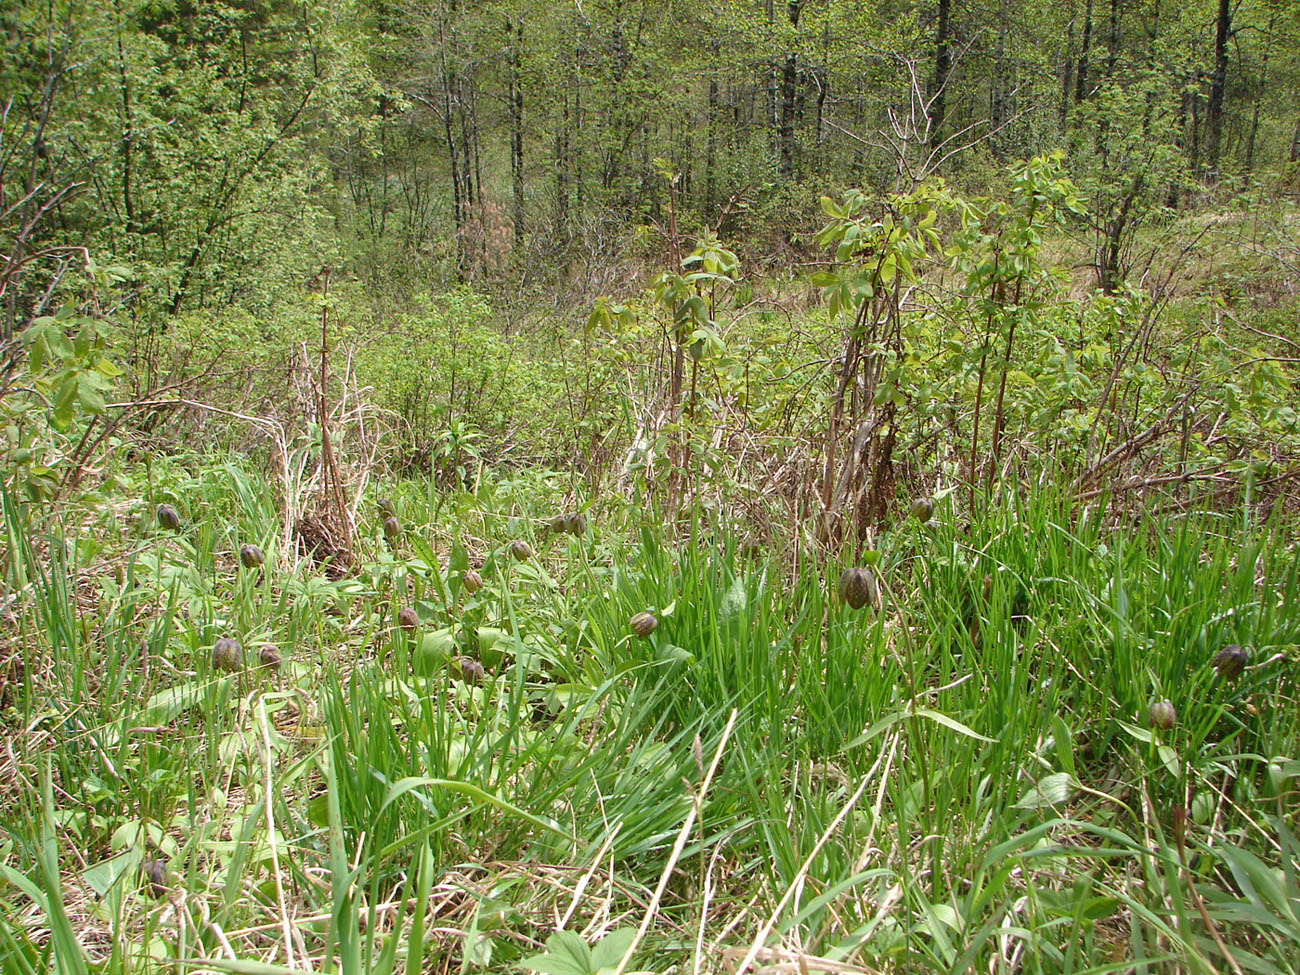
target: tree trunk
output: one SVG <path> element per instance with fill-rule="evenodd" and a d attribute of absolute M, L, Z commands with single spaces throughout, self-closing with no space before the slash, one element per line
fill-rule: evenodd
<path fill-rule="evenodd" d="M 849 177 L 851 185 L 859 185 L 864 181 L 867 155 L 862 144 L 855 142 L 849 167 Z M 866 129 L 866 99 L 860 92 L 853 100 L 853 120 L 856 130 L 860 132 Z"/>
<path fill-rule="evenodd" d="M 817 86 L 816 111 L 816 137 L 817 145 L 822 145 L 824 141 L 824 129 L 825 103 L 829 92 L 830 82 L 829 73 L 822 71 L 817 71 L 813 76 Z"/>
<path fill-rule="evenodd" d="M 453 219 L 457 242 L 458 262 L 463 265 L 463 250 L 464 244 L 463 235 L 466 213 L 465 202 L 463 198 L 463 180 L 460 170 L 460 156 L 454 133 L 451 109 L 451 97 L 450 92 L 444 84 L 444 110 L 443 114 L 444 132 L 448 154 L 453 195 Z"/>
<path fill-rule="evenodd" d="M 1139 174 L 1134 179 L 1122 201 L 1119 211 L 1106 225 L 1106 236 L 1101 255 L 1099 282 L 1103 293 L 1112 294 L 1122 280 L 1120 264 L 1123 250 L 1124 235 L 1129 223 L 1131 208 L 1143 188 L 1144 176 Z"/>
<path fill-rule="evenodd" d="M 716 165 L 719 97 L 717 60 L 720 52 L 720 41 L 714 40 L 711 45 L 713 60 L 709 70 L 708 98 L 707 103 L 707 125 L 704 198 L 702 212 L 707 215 L 714 204 L 716 189 L 715 169 Z"/>
<path fill-rule="evenodd" d="M 990 130 L 995 133 L 1005 124 L 1007 116 L 1006 103 L 1008 83 L 1006 61 L 1007 26 L 1009 17 L 1008 0 L 999 0 L 996 46 L 990 105 Z M 998 146 L 1000 141 L 995 137 L 991 141 L 995 156 L 1001 156 Z"/>
<path fill-rule="evenodd" d="M 1191 137 L 1190 166 L 1193 173 L 1199 176 L 1201 172 L 1201 136 L 1200 95 L 1199 88 L 1201 77 L 1201 71 L 1197 71 L 1196 85 L 1192 90 L 1191 97 Z"/>
<path fill-rule="evenodd" d="M 1104 80 L 1109 83 L 1113 80 L 1118 56 L 1120 36 L 1119 0 L 1111 0 L 1109 11 L 1109 24 L 1107 34 L 1107 54 L 1104 65 Z M 1101 157 L 1101 166 L 1103 175 L 1109 170 L 1109 129 L 1111 118 L 1111 112 L 1099 111 L 1097 119 L 1096 148 Z"/>
<path fill-rule="evenodd" d="M 1075 0 L 1071 0 L 1067 22 L 1067 31 L 1062 73 L 1062 98 L 1060 112 L 1060 123 L 1063 130 L 1067 121 L 1069 109 L 1074 88 L 1074 79 L 1075 61 L 1073 55 L 1076 13 L 1076 5 Z"/>
<path fill-rule="evenodd" d="M 575 146 L 572 179 L 574 198 L 574 208 L 581 220 L 585 204 L 585 191 L 583 161 L 584 155 L 582 150 L 583 116 L 582 90 L 580 81 L 586 56 L 586 50 L 580 46 L 575 53 L 575 58 L 570 75 L 570 85 L 573 92 L 573 142 Z"/>
<path fill-rule="evenodd" d="M 792 179 L 794 171 L 793 150 L 794 134 L 795 92 L 797 76 L 797 62 L 795 53 L 788 53 L 781 74 L 781 107 L 778 134 L 779 158 L 779 174 L 787 180 Z"/>
<path fill-rule="evenodd" d="M 480 202 L 481 175 L 480 158 L 478 148 L 478 136 L 477 119 L 472 78 L 460 89 L 460 118 L 462 149 L 464 156 L 464 172 L 466 183 L 465 199 L 471 207 Z"/>
<path fill-rule="evenodd" d="M 1216 21 L 1216 30 L 1214 54 L 1214 70 L 1211 76 L 1206 123 L 1206 157 L 1209 181 L 1215 182 L 1219 172 L 1224 101 L 1228 64 L 1228 44 L 1231 34 L 1231 9 L 1230 0 L 1219 0 Z"/>
<path fill-rule="evenodd" d="M 3 319 L 0 323 L 0 340 L 8 341 L 27 324 L 32 307 L 26 299 L 20 300 L 22 269 L 30 246 L 39 250 L 39 245 L 30 235 L 38 233 L 38 226 L 46 210 L 36 198 L 38 169 L 45 154 L 44 135 L 62 79 L 71 39 L 66 32 L 59 50 L 50 48 L 39 100 L 28 113 L 31 150 L 26 163 L 16 223 L 18 230 L 7 254 L 0 255 L 4 262 L 3 273 L 0 277 L 0 294 L 5 300 Z M 12 206 L 4 196 L 4 184 L 0 180 L 0 206 Z"/>
<path fill-rule="evenodd" d="M 507 20 L 506 31 L 511 43 L 508 100 L 511 128 L 511 163 L 513 243 L 517 254 L 522 252 L 524 237 L 523 131 L 523 110 L 524 100 L 521 81 L 521 51 L 523 44 L 523 26 L 521 21 L 512 26 Z"/>
<path fill-rule="evenodd" d="M 566 82 L 560 95 L 561 115 L 560 123 L 556 128 L 554 138 L 554 167 L 556 198 L 554 237 L 557 242 L 563 243 L 568 239 L 570 219 L 570 203 L 573 181 L 571 167 L 571 141 L 570 137 L 574 122 L 575 111 L 570 95 L 576 96 L 576 73 L 574 65 L 574 55 L 566 53 L 562 57 L 566 67 Z"/>
<path fill-rule="evenodd" d="M 566 96 L 563 100 L 564 109 L 562 121 L 556 130 L 554 140 L 554 169 L 556 189 L 556 203 L 554 229 L 556 241 L 563 241 L 567 235 L 569 191 L 567 173 L 567 150 L 568 100 Z"/>
<path fill-rule="evenodd" d="M 132 101 L 122 34 L 120 4 L 118 8 L 117 40 L 119 77 L 123 120 L 123 129 L 121 143 L 122 165 L 122 185 L 123 205 L 126 218 L 126 234 L 133 239 L 139 229 L 133 195 L 133 160 L 132 153 L 134 134 Z"/>
<path fill-rule="evenodd" d="M 951 0 L 939 0 L 938 4 L 935 40 L 935 59 L 933 87 L 931 101 L 931 118 L 930 141 L 931 146 L 937 146 L 942 140 L 941 134 L 946 118 L 946 90 L 951 68 L 951 53 L 950 49 L 951 33 Z"/>
<path fill-rule="evenodd" d="M 784 179 L 792 179 L 795 173 L 794 154 L 797 85 L 799 80 L 798 53 L 792 49 L 786 55 L 781 73 L 780 95 L 781 103 L 778 132 L 779 172 Z M 788 0 L 787 11 L 791 27 L 797 29 L 800 15 L 805 0 Z"/>
<path fill-rule="evenodd" d="M 1113 77 L 1118 57 L 1121 37 L 1120 13 L 1119 6 L 1120 0 L 1110 0 L 1109 27 L 1107 41 L 1107 62 L 1106 67 L 1108 81 Z"/>
<path fill-rule="evenodd" d="M 1255 97 L 1247 143 L 1245 162 L 1245 171 L 1247 178 L 1253 171 L 1255 150 L 1259 124 L 1261 105 L 1268 82 L 1268 69 L 1274 31 L 1276 24 L 1276 8 L 1272 9 L 1270 16 L 1260 70 L 1260 78 Z"/>
<path fill-rule="evenodd" d="M 777 133 L 780 119 L 778 101 L 779 79 L 779 72 L 776 59 L 774 55 L 768 59 L 766 69 L 766 83 L 765 87 L 766 103 L 766 119 L 769 130 L 774 137 Z M 771 29 L 775 30 L 774 0 L 765 0 L 765 13 L 767 22 Z M 774 141 L 773 148 L 778 148 L 778 144 Z"/>
<path fill-rule="evenodd" d="M 1077 64 L 1075 96 L 1076 104 L 1083 101 L 1089 93 L 1088 84 L 1089 59 L 1092 28 L 1092 14 L 1093 0 L 1086 0 L 1083 31 L 1081 41 L 1080 53 Z"/>
<path fill-rule="evenodd" d="M 1189 142 L 1187 136 L 1189 108 L 1191 100 L 1187 90 L 1188 85 L 1184 84 L 1179 97 L 1179 104 L 1175 129 L 1175 147 L 1186 152 Z M 1167 196 L 1167 206 L 1172 209 L 1176 209 L 1179 205 L 1181 193 L 1179 181 L 1171 180 L 1168 185 Z"/>
<path fill-rule="evenodd" d="M 380 148 L 380 212 L 378 230 L 378 236 L 381 240 L 386 235 L 387 219 L 390 209 L 390 168 L 393 155 L 389 152 L 387 136 L 389 129 L 389 116 L 391 104 L 387 95 L 381 94 L 378 101 Z"/>

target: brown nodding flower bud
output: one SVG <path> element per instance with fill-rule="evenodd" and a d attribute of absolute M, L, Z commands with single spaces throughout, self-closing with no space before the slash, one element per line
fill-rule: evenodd
<path fill-rule="evenodd" d="M 462 680 L 469 684 L 478 685 L 482 684 L 486 677 L 486 670 L 480 662 L 469 657 L 460 657 L 459 664 Z"/>
<path fill-rule="evenodd" d="M 235 672 L 241 669 L 243 664 L 242 648 L 237 640 L 229 637 L 222 637 L 215 642 L 212 653 L 211 664 L 214 670 L 229 672 Z"/>
<path fill-rule="evenodd" d="M 1163 730 L 1168 730 L 1174 727 L 1176 720 L 1176 712 L 1171 702 L 1167 700 L 1155 701 L 1150 705 L 1148 718 L 1150 726 Z"/>
<path fill-rule="evenodd" d="M 644 639 L 649 637 L 658 626 L 658 618 L 653 614 L 647 611 L 636 614 L 628 620 L 629 629 L 639 638 Z"/>
<path fill-rule="evenodd" d="M 840 599 L 856 610 L 869 605 L 873 608 L 880 608 L 880 595 L 879 584 L 873 571 L 867 568 L 854 567 L 845 570 L 840 577 L 838 585 L 838 592 Z"/>
<path fill-rule="evenodd" d="M 142 861 L 140 870 L 142 879 L 148 886 L 153 897 L 160 899 L 166 895 L 168 889 L 166 860 L 160 858 L 149 858 Z"/>
<path fill-rule="evenodd" d="M 1221 677 L 1228 680 L 1234 680 L 1242 674 L 1248 662 L 1248 656 L 1246 652 L 1240 645 L 1231 644 L 1222 648 L 1215 656 L 1212 661 L 1212 665 Z"/>

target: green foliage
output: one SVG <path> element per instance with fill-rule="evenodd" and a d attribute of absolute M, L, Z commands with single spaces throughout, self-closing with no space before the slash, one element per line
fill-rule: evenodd
<path fill-rule="evenodd" d="M 1171 810 L 1195 796 L 1185 830 L 1197 892 L 1232 950 L 1258 936 L 1277 971 L 1286 971 L 1293 884 L 1283 855 L 1296 824 L 1284 797 L 1294 783 L 1294 690 L 1281 676 L 1300 636 L 1292 613 L 1300 567 L 1275 525 L 1252 527 L 1244 512 L 1159 520 L 1121 540 L 1047 490 L 958 525 L 952 496 L 938 500 L 933 523 L 906 522 L 879 539 L 874 562 L 885 591 L 880 611 L 849 611 L 834 593 L 842 564 L 806 560 L 794 569 L 741 550 L 726 525 L 701 520 L 700 543 L 677 546 L 633 512 L 594 518 L 585 534 L 544 537 L 530 528 L 555 501 L 545 483 L 499 485 L 435 522 L 418 485 L 391 492 L 413 551 L 373 556 L 354 578 L 330 582 L 285 558 L 267 538 L 262 484 L 236 466 L 188 478 L 179 467 L 154 467 L 164 493 L 230 520 L 213 528 L 189 517 L 175 535 L 143 524 L 123 540 L 125 577 L 95 576 L 93 609 L 78 611 L 61 579 L 104 554 L 54 528 L 40 544 L 69 558 L 44 570 L 13 508 L 6 508 L 34 602 L 22 611 L 32 672 L 15 730 L 45 723 L 76 732 L 26 753 L 22 768 L 48 760 L 55 791 L 6 803 L 3 823 L 19 843 L 0 849 L 0 899 L 47 898 L 55 875 L 78 869 L 111 906 L 102 922 L 122 939 L 116 970 L 164 955 L 242 971 L 212 938 L 175 938 L 136 872 L 143 857 L 165 857 L 168 886 L 205 898 L 223 932 L 261 931 L 278 942 L 282 896 L 306 918 L 290 950 L 381 971 L 416 970 L 427 954 L 454 950 L 467 966 L 497 964 L 589 975 L 617 966 L 687 810 L 699 818 L 637 959 L 653 971 L 690 961 L 672 926 L 703 924 L 709 939 L 744 905 L 774 919 L 772 951 L 799 941 L 805 952 L 881 968 L 910 959 L 947 972 L 987 965 L 1008 937 L 1022 944 L 1035 972 L 1066 972 L 1110 958 L 1169 958 L 1190 965 L 1216 957 L 1169 839 Z M 479 880 L 454 936 L 415 905 L 446 904 L 429 893 L 470 850 Z M 215 636 L 234 633 L 247 648 L 274 641 L 283 651 L 284 670 L 217 674 L 206 666 Z M 443 629 L 484 671 L 415 665 L 417 646 Z M 613 857 L 618 885 L 599 908 L 571 884 Z M 708 795 L 692 792 L 733 708 L 738 715 Z M 1212 658 L 1225 643 L 1249 645 L 1249 666 L 1235 678 L 1215 674 Z M 238 543 L 252 537 L 266 548 L 265 578 L 236 568 Z M 1179 718 L 1168 731 L 1144 726 L 1148 702 L 1168 696 Z M 414 638 L 392 624 L 395 605 L 414 605 L 421 623 Z M 649 639 L 635 639 L 627 620 L 650 609 L 661 621 Z M 593 947 L 575 932 L 605 909 L 612 919 Z M 522 563 L 508 556 L 510 539 L 533 538 L 538 556 Z M 551 870 L 574 879 L 556 890 L 519 879 Z M 20 932 L 11 933 L 0 955 L 31 959 Z M 815 877 L 819 895 L 792 901 L 784 893 Z M 49 871 L 47 845 L 81 851 Z M 472 563 L 486 584 L 471 594 L 460 581 Z M 239 958 L 255 957 L 245 934 L 229 934 Z M 553 910 L 578 912 L 555 934 Z M 80 636 L 92 618 L 103 642 Z"/>
<path fill-rule="evenodd" d="M 484 438 L 490 436 L 498 451 L 509 453 L 508 437 L 539 445 L 553 443 L 555 434 L 544 419 L 546 411 L 557 396 L 556 379 L 545 364 L 527 359 L 498 332 L 486 300 L 466 288 L 420 299 L 419 310 L 398 315 L 392 327 L 381 334 L 365 336 L 357 362 L 357 381 L 373 390 L 374 403 L 392 415 L 397 426 L 396 440 L 404 445 L 404 456 L 396 468 L 432 470 L 444 485 L 459 486 L 475 481 Z"/>
<path fill-rule="evenodd" d="M 684 224 L 725 235 L 752 266 L 789 267 L 825 187 L 867 186 L 872 193 L 895 192 L 937 171 L 972 195 L 1008 160 L 1070 145 L 1072 174 L 1092 202 L 1094 263 L 1104 288 L 1116 288 L 1139 260 L 1137 232 L 1201 192 L 1189 179 L 1285 170 L 1292 153 L 1293 9 L 1252 2 L 1232 11 L 1231 44 L 1217 126 L 1222 158 L 1208 164 L 1210 94 L 1219 55 L 1210 41 L 1216 5 L 1200 2 L 1160 13 L 1083 11 L 1045 3 L 953 8 L 946 38 L 937 37 L 936 5 L 903 8 L 844 2 L 674 7 L 669 17 L 645 0 L 593 5 L 578 17 L 509 0 L 417 11 L 404 2 L 343 2 L 308 8 L 278 0 L 192 5 L 134 0 L 110 7 L 23 1 L 4 11 L 0 79 L 15 98 L 2 120 L 5 253 L 17 240 L 19 308 L 40 297 L 45 279 L 20 270 L 36 251 L 81 246 L 138 269 L 138 319 L 154 328 L 181 311 L 235 308 L 273 319 L 321 266 L 347 269 L 383 304 L 462 280 L 511 303 L 532 284 L 594 281 L 617 257 L 628 228 L 676 209 Z M 938 50 L 959 42 L 965 55 L 950 61 L 940 100 Z M 674 160 L 674 202 L 657 176 L 663 159 Z"/>
<path fill-rule="evenodd" d="M 527 958 L 519 963 L 522 968 L 544 975 L 610 975 L 618 969 L 619 963 L 632 943 L 636 933 L 631 927 L 608 932 L 594 947 L 589 948 L 582 937 L 570 931 L 558 931 L 547 939 L 545 953 Z"/>
<path fill-rule="evenodd" d="M 1072 137 L 1071 159 L 1091 208 L 1093 262 L 1101 289 L 1108 291 L 1118 288 L 1142 257 L 1136 250 L 1139 230 L 1148 223 L 1163 223 L 1181 193 L 1195 190 L 1188 177 L 1189 162 L 1178 146 L 1183 137 L 1170 104 L 1178 99 L 1177 76 L 1165 68 L 1153 68 L 1134 77 L 1103 85 L 1094 98 L 1076 107 L 1078 126 Z"/>
<path fill-rule="evenodd" d="M 733 285 L 739 269 L 738 257 L 713 237 L 705 237 L 699 241 L 691 253 L 681 260 L 681 270 L 662 271 L 651 283 L 651 293 L 659 306 L 670 318 L 672 327 L 680 342 L 689 349 L 692 359 L 697 362 L 711 354 L 726 349 L 717 332 L 717 324 L 712 317 L 720 286 L 724 294 L 729 285 Z"/>
<path fill-rule="evenodd" d="M 70 296 L 55 315 L 38 317 L 19 334 L 25 356 L 17 359 L 21 364 L 0 393 L 0 422 L 4 422 L 4 456 L 0 473 L 7 488 L 33 500 L 53 498 L 63 480 L 77 474 L 94 420 L 102 416 L 107 408 L 105 396 L 124 372 L 109 356 L 113 325 Z M 94 283 L 107 287 L 129 279 L 128 270 L 114 267 L 102 269 L 91 260 L 86 270 Z"/>
<path fill-rule="evenodd" d="M 75 304 L 69 303 L 57 315 L 37 318 L 22 334 L 27 353 L 32 385 L 51 405 L 49 419 L 54 429 L 62 434 L 67 432 L 79 410 L 90 415 L 103 414 L 106 405 L 103 394 L 110 381 L 122 375 L 122 371 L 102 357 L 109 328 L 105 323 L 78 314 Z"/>

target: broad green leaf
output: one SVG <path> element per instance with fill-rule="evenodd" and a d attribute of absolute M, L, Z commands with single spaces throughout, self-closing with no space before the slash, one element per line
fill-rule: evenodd
<path fill-rule="evenodd" d="M 747 607 L 747 595 L 745 581 L 742 576 L 736 576 L 723 598 L 719 607 L 719 621 L 725 625 L 744 613 Z"/>
<path fill-rule="evenodd" d="M 881 262 L 878 273 L 880 281 L 886 286 L 892 283 L 898 270 L 897 255 L 890 255 Z"/>
<path fill-rule="evenodd" d="M 173 721 L 187 708 L 197 703 L 199 695 L 198 682 L 188 681 L 162 689 L 151 696 L 145 704 L 141 718 L 143 723 L 154 725 L 165 725 Z"/>
<path fill-rule="evenodd" d="M 939 712 L 922 708 L 915 711 L 916 715 L 927 718 L 967 737 L 986 742 L 993 742 L 997 740 L 987 737 L 976 732 L 967 726 Z"/>
<path fill-rule="evenodd" d="M 54 357 L 65 362 L 75 357 L 75 352 L 72 343 L 62 329 L 52 325 L 43 332 L 43 338 L 48 352 Z"/>
<path fill-rule="evenodd" d="M 1055 742 L 1055 751 L 1061 765 L 1065 772 L 1073 775 L 1075 770 L 1072 737 L 1070 730 L 1061 717 L 1054 714 L 1051 720 L 1052 729 Z"/>
<path fill-rule="evenodd" d="M 577 933 L 565 930 L 556 932 L 547 939 L 545 953 L 527 958 L 520 963 L 523 968 L 545 975 L 594 975 L 591 953 L 585 941 Z"/>
<path fill-rule="evenodd" d="M 1041 779 L 1033 786 L 1015 804 L 1016 809 L 1038 809 L 1047 806 L 1058 806 L 1068 802 L 1078 786 L 1069 772 L 1063 772 L 1049 775 Z"/>
<path fill-rule="evenodd" d="M 516 816 L 544 830 L 551 831 L 569 840 L 569 835 L 553 820 L 534 815 L 473 784 L 461 781 L 427 777 L 406 777 L 393 784 L 380 807 L 380 813 L 396 799 L 412 790 L 429 787 L 443 789 L 465 795 L 480 803 L 490 805 Z"/>
<path fill-rule="evenodd" d="M 829 196 L 822 196 L 819 201 L 822 209 L 826 215 L 834 219 L 842 219 L 846 217 L 847 213 L 839 208 Z"/>
<path fill-rule="evenodd" d="M 74 375 L 67 374 L 60 384 L 53 402 L 53 410 L 55 426 L 61 430 L 66 430 L 72 421 L 78 390 L 78 384 Z"/>
<path fill-rule="evenodd" d="M 1227 862 L 1243 893 L 1255 904 L 1266 906 L 1293 924 L 1300 924 L 1300 896 L 1290 897 L 1282 882 L 1282 871 L 1271 868 L 1251 852 L 1225 844 L 1218 848 L 1219 856 Z"/>
<path fill-rule="evenodd" d="M 631 927 L 624 927 L 611 932 L 606 935 L 591 949 L 590 962 L 594 971 L 616 967 L 636 936 L 636 929 Z"/>
<path fill-rule="evenodd" d="M 137 850 L 128 850 L 88 867 L 81 875 L 83 882 L 101 898 L 105 896 L 113 885 L 129 870 L 140 863 L 141 853 Z"/>

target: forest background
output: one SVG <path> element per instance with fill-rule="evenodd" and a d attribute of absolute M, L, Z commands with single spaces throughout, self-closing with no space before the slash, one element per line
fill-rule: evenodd
<path fill-rule="evenodd" d="M 799 1 L 786 3 L 655 4 L 11 4 L 4 14 L 5 340 L 56 305 L 89 256 L 131 282 L 100 298 L 135 330 L 129 381 L 136 397 L 174 381 L 205 384 L 204 395 L 260 413 L 284 401 L 285 356 L 302 337 L 327 270 L 341 326 L 364 338 L 362 378 L 400 419 L 405 460 L 427 469 L 441 439 L 462 423 L 523 463 L 569 466 L 599 449 L 576 431 L 607 428 L 598 407 L 551 367 L 600 295 L 624 307 L 701 242 L 721 241 L 743 260 L 727 276 L 742 281 L 740 308 L 770 319 L 765 280 L 805 283 L 819 256 L 820 200 L 857 187 L 874 194 L 909 194 L 940 176 L 957 196 L 1004 196 L 1010 162 L 1061 150 L 1087 215 L 1054 237 L 1075 246 L 1057 255 L 1076 287 L 1111 293 L 1166 272 L 1148 238 L 1189 213 L 1259 212 L 1287 197 L 1300 151 L 1295 4 L 1259 3 L 879 4 Z M 394 375 L 400 345 L 433 341 L 413 319 L 447 318 L 437 363 L 417 348 L 412 356 L 435 376 Z M 261 369 L 262 402 L 221 395 L 222 382 L 247 366 Z M 526 384 L 472 374 L 478 356 L 530 372 Z M 258 363 L 216 363 L 235 347 Z M 570 422 L 548 422 L 558 406 Z"/>

